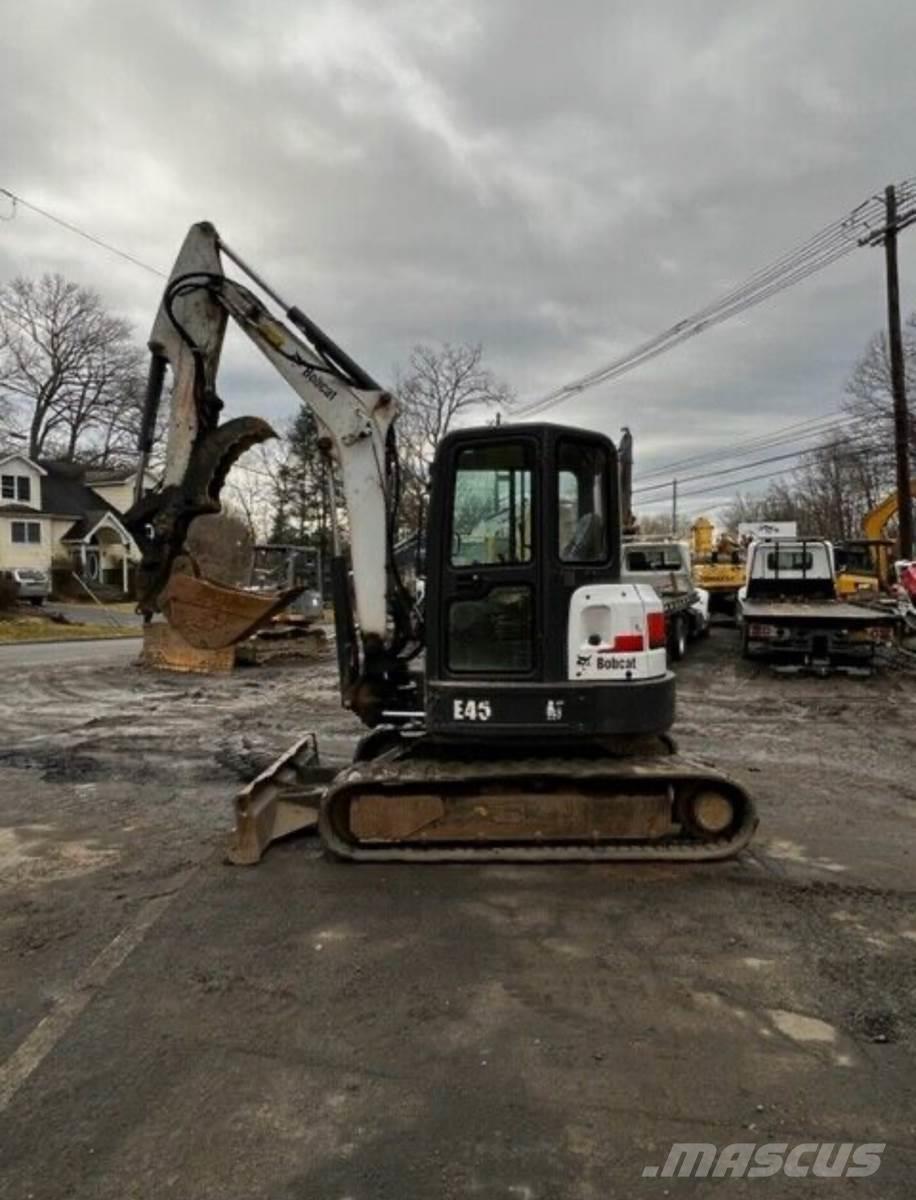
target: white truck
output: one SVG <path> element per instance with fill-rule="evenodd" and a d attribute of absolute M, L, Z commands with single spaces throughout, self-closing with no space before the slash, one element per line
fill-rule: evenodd
<path fill-rule="evenodd" d="M 766 538 L 752 542 L 748 548 L 746 583 L 738 592 L 737 614 L 744 657 L 765 659 L 787 671 L 811 670 L 822 675 L 834 670 L 864 673 L 870 671 L 876 645 L 892 635 L 894 615 L 863 605 L 848 603 L 837 597 L 833 546 L 828 540 L 797 538 Z"/>
<path fill-rule="evenodd" d="M 662 601 L 665 615 L 668 656 L 673 661 L 679 661 L 685 654 L 689 640 L 705 635 L 709 628 L 709 593 L 693 583 L 690 549 L 686 543 L 678 540 L 629 539 L 624 541 L 621 581 L 652 586 Z"/>

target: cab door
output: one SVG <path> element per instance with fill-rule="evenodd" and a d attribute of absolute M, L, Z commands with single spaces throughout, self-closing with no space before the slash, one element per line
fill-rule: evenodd
<path fill-rule="evenodd" d="M 496 429 L 451 435 L 449 450 L 439 468 L 438 484 L 446 496 L 439 523 L 442 541 L 431 548 L 431 562 L 437 561 L 441 593 L 429 606 L 431 641 L 430 673 L 434 678 L 467 679 L 537 678 L 541 668 L 538 538 L 539 502 L 538 442 L 534 437 L 498 435 Z"/>

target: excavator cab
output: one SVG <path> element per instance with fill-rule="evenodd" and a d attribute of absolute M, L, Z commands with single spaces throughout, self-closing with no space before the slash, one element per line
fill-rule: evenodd
<path fill-rule="evenodd" d="M 610 440 L 599 434 L 547 423 L 459 430 L 444 438 L 436 459 L 430 505 L 426 605 L 426 727 L 431 733 L 453 739 L 540 738 L 575 740 L 626 733 L 664 734 L 674 720 L 673 678 L 665 666 L 663 629 L 655 598 L 632 586 L 611 600 L 603 589 L 620 581 L 620 512 L 617 451 Z M 586 677 L 594 655 L 595 678 Z"/>

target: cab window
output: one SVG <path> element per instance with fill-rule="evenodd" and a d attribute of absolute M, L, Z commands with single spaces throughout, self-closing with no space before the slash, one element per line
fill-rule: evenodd
<path fill-rule="evenodd" d="M 684 565 L 679 547 L 647 546 L 637 548 L 628 548 L 625 553 L 627 569 L 632 572 L 657 572 L 680 571 Z"/>
<path fill-rule="evenodd" d="M 608 470 L 608 454 L 602 446 L 565 440 L 559 445 L 557 479 L 558 526 L 559 533 L 557 549 L 560 559 L 565 562 L 594 562 L 606 560 L 608 553 L 608 539 L 606 502 Z"/>
<path fill-rule="evenodd" d="M 774 572 L 810 571 L 813 564 L 813 557 L 811 552 L 798 549 L 781 549 L 777 551 L 769 551 L 767 557 L 767 569 Z"/>
<path fill-rule="evenodd" d="M 455 472 L 451 524 L 451 564 L 455 567 L 522 564 L 532 560 L 532 504 L 533 456 L 530 444 L 505 442 L 465 448 L 458 454 Z"/>

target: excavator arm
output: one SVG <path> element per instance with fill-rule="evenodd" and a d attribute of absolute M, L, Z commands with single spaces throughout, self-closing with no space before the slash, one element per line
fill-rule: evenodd
<path fill-rule="evenodd" d="M 222 404 L 215 389 L 226 324 L 231 320 L 254 344 L 315 415 L 321 449 L 339 470 L 348 517 L 354 605 L 350 608 L 349 572 L 335 546 L 338 636 L 344 696 L 370 723 L 401 670 L 401 654 L 411 637 L 409 600 L 399 582 L 392 554 L 398 485 L 397 454 L 392 431 L 398 404 L 298 309 L 287 305 L 221 241 L 214 226 L 204 222 L 191 227 L 173 268 L 150 336 L 151 361 L 141 440 L 140 486 L 152 442 L 167 367 L 174 376 L 162 488 L 137 500 L 125 519 L 143 553 L 138 579 L 138 605 L 146 615 L 165 607 L 176 558 L 182 554 L 189 525 L 200 514 L 220 511 L 220 491 L 231 466 L 248 448 L 276 435 L 260 418 L 244 417 L 218 423 Z M 222 253 L 233 260 L 258 288 L 283 307 L 285 322 L 272 314 L 255 291 L 223 274 Z"/>
<path fill-rule="evenodd" d="M 880 540 L 888 523 L 896 514 L 898 510 L 898 495 L 896 490 L 889 494 L 864 516 L 862 526 L 864 537 L 869 540 L 876 541 Z M 910 496 L 916 500 L 916 478 L 910 480 Z"/>

